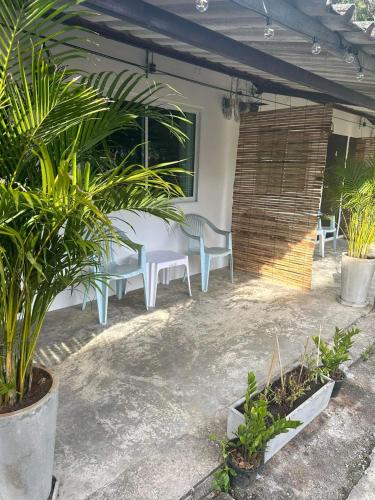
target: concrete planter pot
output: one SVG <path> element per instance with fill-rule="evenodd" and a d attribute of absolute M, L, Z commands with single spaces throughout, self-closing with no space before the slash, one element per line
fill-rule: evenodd
<path fill-rule="evenodd" d="M 339 299 L 338 297 L 339 302 L 345 305 L 353 307 L 366 307 L 368 304 L 368 296 L 375 269 L 375 259 L 361 259 L 349 256 L 345 253 L 342 254 L 341 275 L 341 291 Z"/>
<path fill-rule="evenodd" d="M 316 417 L 326 408 L 329 402 L 335 382 L 327 378 L 327 383 L 289 414 L 287 418 L 291 420 L 298 420 L 303 423 L 297 429 L 291 429 L 286 433 L 279 435 L 269 441 L 264 456 L 264 463 L 265 463 L 300 432 Z M 238 426 L 244 422 L 244 415 L 238 410 L 243 404 L 246 398 L 242 398 L 228 408 L 227 433 L 228 439 L 234 439 Z"/>
<path fill-rule="evenodd" d="M 42 369 L 52 377 L 52 385 L 49 391 L 42 399 L 30 406 L 11 413 L 0 414 L 0 498 L 10 500 L 47 500 L 51 494 L 54 454 L 58 393 L 58 379 L 46 369 Z"/>

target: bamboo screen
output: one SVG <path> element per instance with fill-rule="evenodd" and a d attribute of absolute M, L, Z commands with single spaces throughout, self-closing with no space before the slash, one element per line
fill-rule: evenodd
<path fill-rule="evenodd" d="M 317 213 L 319 209 L 329 134 L 331 130 L 332 110 L 330 106 L 319 105 L 252 113 L 243 116 L 241 120 L 234 189 L 232 221 L 234 252 L 234 259 L 236 268 L 305 290 L 309 290 L 311 286 L 312 263 L 316 236 Z"/>
<path fill-rule="evenodd" d="M 375 138 L 360 138 L 356 139 L 351 139 L 351 142 L 354 142 L 354 147 L 353 145 L 354 152 L 353 156 L 354 160 L 358 161 L 363 159 L 373 157 L 375 154 Z"/>

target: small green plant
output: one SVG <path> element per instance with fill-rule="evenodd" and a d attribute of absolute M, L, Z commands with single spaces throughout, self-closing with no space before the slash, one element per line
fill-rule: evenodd
<path fill-rule="evenodd" d="M 271 365 L 268 376 L 268 380 L 265 388 L 262 394 L 268 401 L 273 403 L 281 409 L 291 409 L 296 401 L 303 396 L 310 388 L 309 382 L 310 382 L 312 378 L 311 371 L 306 366 L 308 363 L 307 349 L 308 343 L 308 339 L 306 339 L 304 350 L 301 359 L 301 364 L 299 370 L 290 372 L 285 375 L 282 368 L 281 354 L 278 339 L 276 336 L 276 349 L 279 361 L 280 375 L 280 385 L 275 388 L 271 386 L 270 382 L 273 364 L 275 357 L 275 349 L 273 355 Z"/>
<path fill-rule="evenodd" d="M 371 356 L 375 354 L 375 345 L 373 344 L 369 344 L 363 351 L 361 354 L 361 359 L 364 361 L 368 361 Z"/>
<path fill-rule="evenodd" d="M 221 455 L 223 459 L 223 466 L 215 472 L 214 476 L 213 485 L 215 491 L 229 492 L 231 485 L 231 479 L 236 476 L 236 472 L 229 464 L 229 457 L 237 454 L 237 457 L 241 459 L 241 463 L 246 466 L 246 470 L 255 470 L 262 462 L 262 456 L 270 439 L 271 439 L 282 433 L 286 433 L 290 429 L 294 429 L 301 425 L 301 421 L 289 420 L 280 417 L 274 418 L 272 414 L 268 411 L 268 402 L 266 398 L 262 397 L 255 397 L 257 393 L 257 386 L 255 374 L 253 372 L 249 372 L 244 408 L 244 424 L 239 425 L 236 435 L 237 439 L 230 441 L 226 439 L 219 439 L 213 435 L 209 436 L 211 440 L 219 444 Z"/>
<path fill-rule="evenodd" d="M 327 376 L 335 380 L 342 378 L 339 367 L 344 362 L 350 359 L 349 351 L 354 342 L 353 337 L 361 331 L 357 328 L 353 328 L 346 330 L 337 328 L 336 326 L 333 338 L 333 343 L 331 346 L 319 336 L 313 336 L 312 339 L 318 349 L 318 355 L 320 358 L 320 364 L 317 369 L 317 371 L 320 377 Z"/>
<path fill-rule="evenodd" d="M 223 466 L 217 470 L 214 474 L 213 485 L 213 489 L 218 492 L 223 492 L 228 493 L 230 489 L 231 485 L 231 479 L 237 475 L 234 469 L 228 465 L 229 447 L 229 440 L 225 438 L 221 439 L 214 435 L 212 435 L 208 438 L 214 442 L 216 442 L 219 446 L 223 462 Z"/>
<path fill-rule="evenodd" d="M 274 417 L 268 410 L 268 400 L 264 398 L 255 398 L 257 387 L 256 378 L 254 372 L 249 372 L 244 408 L 244 418 L 245 422 L 239 426 L 236 435 L 238 439 L 236 446 L 240 454 L 247 463 L 255 468 L 260 464 L 262 455 L 266 449 L 268 441 L 282 433 L 286 433 L 291 429 L 295 429 L 302 423 L 294 420 L 288 420 L 283 417 Z"/>
<path fill-rule="evenodd" d="M 310 388 L 309 381 L 311 380 L 306 375 L 302 376 L 295 372 L 291 372 L 285 376 L 283 384 L 275 389 L 269 389 L 269 395 L 270 401 L 274 402 L 277 406 L 282 407 L 287 407 L 291 409 L 296 401 L 305 395 L 305 394 Z"/>

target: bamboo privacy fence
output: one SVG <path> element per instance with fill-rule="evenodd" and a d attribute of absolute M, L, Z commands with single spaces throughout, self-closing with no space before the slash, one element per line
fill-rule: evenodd
<path fill-rule="evenodd" d="M 354 151 L 353 157 L 355 161 L 358 161 L 375 156 L 375 137 L 367 138 L 350 139 L 355 142 L 353 147 Z"/>
<path fill-rule="evenodd" d="M 332 107 L 328 105 L 293 107 L 243 115 L 241 120 L 234 190 L 232 221 L 234 257 L 236 268 L 305 290 L 309 290 L 311 286 L 312 265 L 316 234 L 317 214 L 319 210 L 328 141 L 332 120 Z"/>

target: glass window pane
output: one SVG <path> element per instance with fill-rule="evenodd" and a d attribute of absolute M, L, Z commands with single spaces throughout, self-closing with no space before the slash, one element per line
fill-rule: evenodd
<path fill-rule="evenodd" d="M 182 189 L 186 197 L 194 197 L 195 154 L 196 114 L 192 113 L 184 113 L 186 118 L 191 123 L 182 122 L 178 122 L 179 128 L 185 133 L 188 138 L 182 145 L 172 133 L 163 125 L 151 119 L 148 120 L 148 153 L 149 167 L 160 163 L 183 160 L 185 160 L 177 166 L 180 166 L 193 175 L 187 175 L 183 173 L 179 174 L 169 180 L 179 185 Z M 166 115 L 171 111 L 165 110 Z"/>
<path fill-rule="evenodd" d="M 100 158 L 109 157 L 115 165 L 119 164 L 126 156 L 130 154 L 133 149 L 138 146 L 130 156 L 128 160 L 127 165 L 134 163 L 144 164 L 144 148 L 143 143 L 145 142 L 144 131 L 144 120 L 139 118 L 137 127 L 133 127 L 115 132 L 108 137 L 103 144 L 98 145 L 95 152 L 99 159 L 98 163 L 100 164 Z"/>

